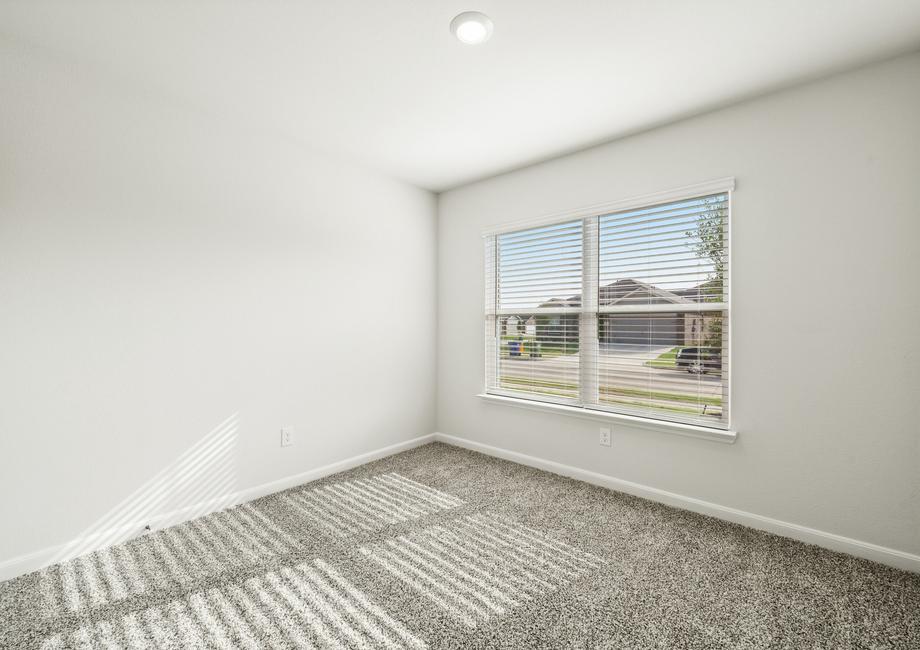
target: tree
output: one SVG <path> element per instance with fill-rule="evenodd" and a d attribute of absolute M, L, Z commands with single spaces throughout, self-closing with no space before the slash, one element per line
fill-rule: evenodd
<path fill-rule="evenodd" d="M 725 202 L 720 196 L 705 197 L 694 229 L 687 231 L 686 235 L 694 240 L 692 247 L 697 256 L 710 261 L 712 268 L 707 279 L 699 288 L 700 294 L 699 299 L 703 302 L 722 302 L 724 298 L 724 276 L 726 261 L 726 246 L 725 229 L 727 218 L 727 210 Z M 704 317 L 703 332 L 706 346 L 722 348 L 722 318 L 721 314 L 708 320 Z"/>

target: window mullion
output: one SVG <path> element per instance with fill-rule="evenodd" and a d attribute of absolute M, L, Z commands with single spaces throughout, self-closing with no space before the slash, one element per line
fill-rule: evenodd
<path fill-rule="evenodd" d="M 581 310 L 579 322 L 580 401 L 584 406 L 596 405 L 598 401 L 598 339 L 597 335 L 598 309 L 599 250 L 598 235 L 598 217 L 590 217 L 583 220 L 583 243 L 582 250 L 583 258 L 582 277 Z"/>
<path fill-rule="evenodd" d="M 484 237 L 485 247 L 484 251 L 485 301 L 485 387 L 486 391 L 496 388 L 498 384 L 497 378 L 499 357 L 498 323 L 497 314 L 497 288 L 498 278 L 497 239 L 495 235 Z"/>

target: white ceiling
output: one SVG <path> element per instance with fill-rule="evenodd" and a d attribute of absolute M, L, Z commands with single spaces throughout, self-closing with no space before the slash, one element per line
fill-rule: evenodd
<path fill-rule="evenodd" d="M 0 34 L 54 50 L 71 59 L 138 82 L 211 113 L 295 138 L 304 144 L 378 168 L 388 174 L 437 191 L 580 148 L 814 76 L 920 47 L 920 0 L 474 0 L 311 0 L 63 1 L 29 0 L 0 2 Z M 492 40 L 481 46 L 463 46 L 447 32 L 450 18 L 468 8 L 486 12 L 496 23 Z"/>

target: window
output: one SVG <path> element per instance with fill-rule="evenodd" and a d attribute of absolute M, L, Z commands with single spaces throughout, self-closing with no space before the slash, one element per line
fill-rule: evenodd
<path fill-rule="evenodd" d="M 730 186 L 722 182 L 726 190 L 625 207 L 575 219 L 486 235 L 486 393 L 549 402 L 659 420 L 728 429 L 729 250 L 728 241 Z"/>

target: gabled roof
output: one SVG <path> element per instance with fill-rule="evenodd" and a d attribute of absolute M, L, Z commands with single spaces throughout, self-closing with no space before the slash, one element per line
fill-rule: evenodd
<path fill-rule="evenodd" d="M 627 301 L 654 299 L 668 303 L 681 304 L 694 302 L 678 294 L 635 279 L 622 279 L 599 288 L 599 304 L 607 306 Z"/>
<path fill-rule="evenodd" d="M 678 304 L 691 304 L 699 301 L 690 299 L 683 294 L 695 296 L 700 294 L 700 288 L 704 286 L 683 290 L 679 293 L 670 291 L 635 279 L 627 278 L 600 287 L 598 291 L 599 304 L 603 306 L 615 305 L 624 301 L 642 301 L 652 299 L 659 302 Z M 566 298 L 553 298 L 540 305 L 540 307 L 572 307 L 576 308 L 581 306 L 581 295 L 576 295 Z"/>
<path fill-rule="evenodd" d="M 695 302 L 705 302 L 721 298 L 723 291 L 723 281 L 719 278 L 713 278 L 693 287 L 674 291 L 678 294 Z"/>
<path fill-rule="evenodd" d="M 540 305 L 540 307 L 581 307 L 581 295 L 576 295 L 568 298 L 552 298 L 546 302 Z"/>

